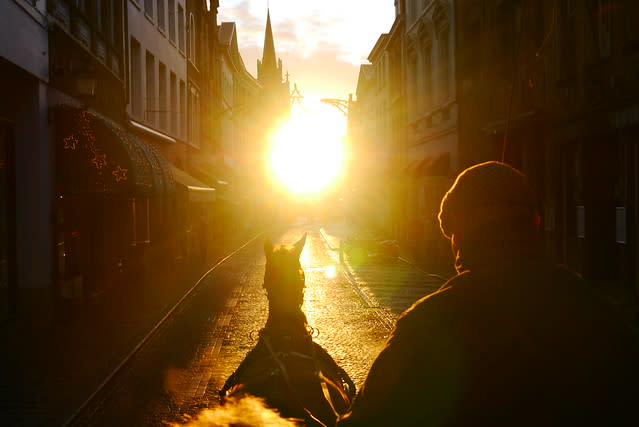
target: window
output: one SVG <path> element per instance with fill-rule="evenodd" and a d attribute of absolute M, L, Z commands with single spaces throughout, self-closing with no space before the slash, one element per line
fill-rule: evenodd
<path fill-rule="evenodd" d="M 77 8 L 84 12 L 86 12 L 87 9 L 86 4 L 86 0 L 74 0 L 73 2 Z"/>
<path fill-rule="evenodd" d="M 449 39 L 448 28 L 446 28 L 440 32 L 438 41 L 439 47 L 439 53 L 440 67 L 439 65 L 440 82 L 439 86 L 441 91 L 440 98 L 440 102 L 447 102 L 450 96 L 449 69 Z"/>
<path fill-rule="evenodd" d="M 413 0 L 411 1 L 409 0 L 408 4 L 409 10 L 408 22 L 410 23 L 414 22 L 417 18 L 418 13 L 418 9 L 417 0 Z"/>
<path fill-rule="evenodd" d="M 196 37 L 196 29 L 194 15 L 190 14 L 189 20 L 188 35 L 187 52 L 189 60 L 191 60 L 194 64 L 196 61 L 196 54 L 197 50 Z"/>
<path fill-rule="evenodd" d="M 413 47 L 409 47 L 407 57 L 408 69 L 407 84 L 409 117 L 412 121 L 416 118 L 417 114 L 418 101 L 417 80 L 418 72 L 417 68 L 416 53 Z"/>
<path fill-rule="evenodd" d="M 157 17 L 158 27 L 162 30 L 164 31 L 166 27 L 165 7 L 165 3 L 164 0 L 157 0 Z"/>
<path fill-rule="evenodd" d="M 182 7 L 183 6 L 178 5 L 178 46 L 181 51 L 184 51 L 185 47 L 185 35 L 184 31 L 185 31 L 184 11 Z"/>
<path fill-rule="evenodd" d="M 108 18 L 108 36 L 110 41 L 114 44 L 117 42 L 116 33 L 116 15 L 117 17 L 116 8 L 116 3 L 111 1 L 112 2 L 107 2 L 108 12 L 107 14 Z"/>
<path fill-rule="evenodd" d="M 144 0 L 144 4 L 145 14 L 152 19 L 153 17 L 153 2 L 156 0 Z"/>
<path fill-rule="evenodd" d="M 184 81 L 180 80 L 180 115 L 179 119 L 180 133 L 180 137 L 185 138 L 186 130 L 186 121 L 187 117 L 186 106 L 186 86 Z"/>
<path fill-rule="evenodd" d="M 432 45 L 430 40 L 425 43 L 423 48 L 422 63 L 423 68 L 421 73 L 422 79 L 422 89 L 420 99 L 422 100 L 422 104 L 420 107 L 422 111 L 428 111 L 432 106 L 432 99 L 433 101 L 432 92 Z"/>
<path fill-rule="evenodd" d="M 573 1 L 566 1 L 557 3 L 556 8 L 558 8 L 558 37 L 555 39 L 558 45 L 557 52 L 557 59 L 556 63 L 558 67 L 557 74 L 559 79 L 563 79 L 574 74 L 576 70 L 576 52 L 577 48 L 576 37 L 577 32 L 576 13 L 575 5 Z"/>
<path fill-rule="evenodd" d="M 589 12 L 593 21 L 593 25 L 596 29 L 599 58 L 609 57 L 611 53 L 612 14 L 614 7 L 611 0 L 591 0 L 590 5 Z"/>
<path fill-rule="evenodd" d="M 513 67 L 515 66 L 516 50 L 516 41 L 520 34 L 522 19 L 522 6 L 520 0 L 515 0 L 508 2 L 503 2 L 498 6 L 496 14 L 496 19 L 499 24 L 495 32 L 496 38 L 496 47 L 493 60 L 495 64 L 496 78 L 501 79 L 510 79 Z"/>
<path fill-rule="evenodd" d="M 170 75 L 170 132 L 173 134 L 177 134 L 178 130 L 178 121 L 177 123 L 178 115 L 178 111 L 177 88 L 177 81 L 175 73 L 171 72 Z"/>
<path fill-rule="evenodd" d="M 135 246 L 138 244 L 146 244 L 150 243 L 150 204 L 149 198 L 131 198 L 132 217 L 133 225 L 133 232 L 132 245 Z"/>
<path fill-rule="evenodd" d="M 163 63 L 159 62 L 158 72 L 159 94 L 159 106 L 158 111 L 159 123 L 159 127 L 163 130 L 167 130 L 167 72 L 166 67 Z"/>
<path fill-rule="evenodd" d="M 142 81 L 141 58 L 141 50 L 139 42 L 133 38 L 131 38 L 130 46 L 131 64 L 131 85 L 130 92 L 131 114 L 139 118 L 142 116 Z"/>
<path fill-rule="evenodd" d="M 173 42 L 177 41 L 176 40 L 175 35 L 175 0 L 168 0 L 168 20 L 169 40 Z"/>
<path fill-rule="evenodd" d="M 102 0 L 94 0 L 94 8 L 96 25 L 99 30 L 104 33 L 105 29 L 104 27 L 105 21 L 103 15 L 103 13 Z"/>
<path fill-rule="evenodd" d="M 189 133 L 188 138 L 190 143 L 194 145 L 199 147 L 199 128 L 200 106 L 199 93 L 195 87 L 191 86 L 189 96 L 189 112 L 188 110 Z"/>
<path fill-rule="evenodd" d="M 155 123 L 156 104 L 155 91 L 155 66 L 154 57 L 151 53 L 147 51 L 146 54 L 146 112 L 145 119 L 150 123 Z"/>

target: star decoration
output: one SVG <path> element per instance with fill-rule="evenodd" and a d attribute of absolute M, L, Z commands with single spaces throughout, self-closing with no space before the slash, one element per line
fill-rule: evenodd
<path fill-rule="evenodd" d="M 99 154 L 96 149 L 93 153 L 93 157 L 91 160 L 94 166 L 97 170 L 99 170 L 103 169 L 106 165 L 106 154 Z"/>
<path fill-rule="evenodd" d="M 128 180 L 127 179 L 127 175 L 128 169 L 122 168 L 122 167 L 118 165 L 116 169 L 112 171 L 113 176 L 114 175 L 116 182 L 120 182 Z"/>
<path fill-rule="evenodd" d="M 64 149 L 68 149 L 75 150 L 79 142 L 77 138 L 74 134 L 68 136 L 63 139 L 64 145 Z"/>

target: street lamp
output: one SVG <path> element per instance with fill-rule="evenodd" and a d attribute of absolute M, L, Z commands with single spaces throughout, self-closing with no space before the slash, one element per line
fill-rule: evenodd
<path fill-rule="evenodd" d="M 333 106 L 336 108 L 346 116 L 348 116 L 349 112 L 350 98 L 347 100 L 331 98 L 323 98 L 319 101 Z"/>

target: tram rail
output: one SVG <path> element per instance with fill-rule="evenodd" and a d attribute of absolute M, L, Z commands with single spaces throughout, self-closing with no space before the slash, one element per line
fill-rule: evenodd
<path fill-rule="evenodd" d="M 65 426 L 72 426 L 80 418 L 83 413 L 117 376 L 145 346 L 158 331 L 163 326 L 164 326 L 177 310 L 188 299 L 207 277 L 248 246 L 265 234 L 260 232 L 245 242 L 223 258 L 218 261 L 197 280 L 194 285 L 187 290 L 184 294 L 164 315 L 121 361 L 118 364 L 105 378 L 97 387 L 62 425 Z"/>

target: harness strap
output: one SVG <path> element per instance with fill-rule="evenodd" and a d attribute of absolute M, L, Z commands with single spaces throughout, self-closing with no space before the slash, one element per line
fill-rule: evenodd
<path fill-rule="evenodd" d="M 333 413 L 336 417 L 336 419 L 339 419 L 341 415 L 335 408 L 332 398 L 328 389 L 327 379 L 321 370 L 319 362 L 316 356 L 315 348 L 312 344 L 312 358 L 315 364 L 318 375 L 320 379 L 320 383 L 325 399 L 328 403 Z"/>
<path fill-rule="evenodd" d="M 261 336 L 271 356 L 281 370 L 282 374 L 287 385 L 291 391 L 300 407 L 306 412 L 308 416 L 320 425 L 320 426 L 327 427 L 327 426 L 314 416 L 300 401 L 290 378 L 286 369 L 286 368 L 280 359 L 274 351 L 267 336 Z M 329 406 L 334 410 L 333 406 L 331 401 L 329 399 Z M 321 382 L 325 385 L 324 381 Z"/>

